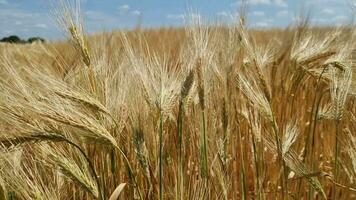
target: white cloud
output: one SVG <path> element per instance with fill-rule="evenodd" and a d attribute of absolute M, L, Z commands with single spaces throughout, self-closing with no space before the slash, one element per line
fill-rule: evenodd
<path fill-rule="evenodd" d="M 167 19 L 182 20 L 186 17 L 182 14 L 176 14 L 178 15 L 174 14 L 169 14 L 165 17 L 167 17 Z"/>
<path fill-rule="evenodd" d="M 256 11 L 252 12 L 253 15 L 261 17 L 261 16 L 265 16 L 265 13 L 262 11 Z"/>
<path fill-rule="evenodd" d="M 274 0 L 274 4 L 277 6 L 282 7 L 288 7 L 288 4 L 283 0 Z"/>
<path fill-rule="evenodd" d="M 13 1 L 7 0 L 10 6 L 4 6 L 0 4 L 0 19 L 13 19 L 11 20 L 0 20 L 0 33 L 0 38 L 9 35 L 1 31 L 2 30 L 11 30 L 17 35 L 23 38 L 26 38 L 34 36 L 38 36 L 51 39 L 58 38 L 63 38 L 63 35 L 60 30 L 56 27 L 57 23 L 53 23 L 53 19 L 49 15 L 46 10 L 39 10 L 36 12 L 31 11 L 27 9 L 18 7 L 15 4 L 11 5 Z"/>
<path fill-rule="evenodd" d="M 283 11 L 278 11 L 277 14 L 278 17 L 287 16 L 289 13 L 289 11 L 285 10 L 281 10 Z"/>
<path fill-rule="evenodd" d="M 308 0 L 305 5 L 307 6 L 311 6 L 311 5 L 315 6 L 326 5 L 324 4 L 335 5 L 341 5 L 346 6 L 348 5 L 348 1 L 338 0 Z"/>
<path fill-rule="evenodd" d="M 131 11 L 131 15 L 136 16 L 142 15 L 140 14 L 142 13 L 138 10 L 133 10 L 135 11 Z"/>
<path fill-rule="evenodd" d="M 49 27 L 45 24 L 39 23 L 41 24 L 35 24 L 34 27 L 39 28 L 46 29 Z"/>
<path fill-rule="evenodd" d="M 249 0 L 248 3 L 254 5 L 269 4 L 271 4 L 271 1 L 269 0 Z"/>
<path fill-rule="evenodd" d="M 220 17 L 227 17 L 228 15 L 229 14 L 225 11 L 220 11 L 222 12 L 217 12 L 216 15 Z"/>
<path fill-rule="evenodd" d="M 348 19 L 348 17 L 344 15 L 341 15 L 334 17 L 333 21 L 336 22 L 346 22 Z"/>
<path fill-rule="evenodd" d="M 315 18 L 317 19 L 312 19 L 313 22 L 317 24 L 327 24 L 328 20 L 327 20 L 324 18 Z"/>
<path fill-rule="evenodd" d="M 335 11 L 334 10 L 329 8 L 326 8 L 321 11 L 322 14 L 331 15 L 335 13 Z"/>
<path fill-rule="evenodd" d="M 270 18 L 266 18 L 268 19 L 264 19 L 255 23 L 255 27 L 263 28 L 272 26 L 274 22 L 274 20 Z"/>
<path fill-rule="evenodd" d="M 26 20 L 33 18 L 39 18 L 41 17 L 40 13 L 31 12 L 25 11 L 27 10 L 13 9 L 0 9 L 0 19 L 4 19 L 9 18 L 13 19 Z"/>
<path fill-rule="evenodd" d="M 246 0 L 247 5 L 248 4 L 255 5 L 267 5 L 271 4 L 271 0 Z M 233 2 L 229 5 L 233 7 L 238 7 L 242 4 L 242 0 L 235 0 L 235 2 Z"/>
<path fill-rule="evenodd" d="M 265 19 L 264 22 L 271 24 L 275 23 L 274 22 L 274 20 L 270 18 L 271 19 Z"/>
<path fill-rule="evenodd" d="M 126 11 L 130 10 L 130 6 L 126 4 L 122 5 L 119 7 L 119 9 L 122 13 L 123 12 L 128 12 Z"/>
<path fill-rule="evenodd" d="M 257 22 L 256 25 L 256 27 L 265 28 L 269 26 L 269 23 L 265 22 Z"/>
<path fill-rule="evenodd" d="M 86 17 L 89 19 L 97 19 L 102 18 L 104 14 L 102 12 L 91 10 L 89 10 L 85 12 Z"/>
<path fill-rule="evenodd" d="M 86 16 L 88 30 L 92 29 L 94 27 L 95 30 L 99 30 L 103 28 L 108 26 L 108 24 L 113 24 L 117 23 L 118 19 L 115 15 L 112 15 L 109 13 L 104 12 L 95 10 L 89 10 L 85 12 L 85 18 Z"/>
<path fill-rule="evenodd" d="M 2 32 L 6 34 L 13 34 L 15 32 L 11 30 L 3 30 Z"/>
<path fill-rule="evenodd" d="M 280 7 L 288 7 L 288 5 L 286 1 L 287 0 L 247 0 L 247 3 L 251 5 L 274 5 Z M 241 5 L 242 0 L 238 0 L 238 1 L 231 4 L 231 6 L 237 6 Z"/>
<path fill-rule="evenodd" d="M 293 22 L 297 22 L 297 23 L 302 21 L 303 19 L 303 17 L 299 16 L 294 16 L 292 19 Z"/>
<path fill-rule="evenodd" d="M 133 16 L 137 16 L 141 15 L 141 11 L 137 10 L 132 10 L 132 9 L 128 4 L 124 4 L 122 5 L 118 8 L 121 14 L 128 14 Z"/>

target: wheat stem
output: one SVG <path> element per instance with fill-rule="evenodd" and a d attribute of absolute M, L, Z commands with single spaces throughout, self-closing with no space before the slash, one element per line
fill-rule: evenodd
<path fill-rule="evenodd" d="M 285 199 L 289 198 L 285 195 L 288 195 L 287 180 L 287 168 L 285 162 L 283 158 L 282 151 L 282 144 L 280 140 L 279 135 L 278 128 L 275 120 L 274 117 L 271 123 L 272 123 L 273 135 L 274 133 L 275 141 L 277 146 L 277 150 L 278 160 L 280 166 L 282 170 L 282 174 L 280 179 L 282 191 L 281 190 L 282 198 L 283 199 Z"/>
<path fill-rule="evenodd" d="M 178 129 L 178 190 L 177 188 L 178 194 L 178 199 L 183 200 L 184 198 L 184 183 L 183 164 L 183 122 L 183 118 L 184 108 L 183 103 L 181 100 L 179 106 L 179 111 L 177 123 Z"/>
<path fill-rule="evenodd" d="M 336 127 L 335 134 L 335 138 L 334 155 L 334 160 L 335 158 L 334 165 L 334 181 L 335 181 L 333 185 L 333 199 L 336 199 L 338 190 L 337 190 L 336 186 L 337 186 L 335 182 L 338 182 L 339 174 L 339 166 L 338 162 L 339 156 L 339 137 L 340 125 L 340 121 L 341 120 L 337 119 L 335 121 L 335 129 Z"/>
<path fill-rule="evenodd" d="M 163 200 L 163 166 L 163 114 L 164 113 L 160 112 L 160 120 L 159 137 L 159 190 L 160 200 Z"/>
<path fill-rule="evenodd" d="M 209 175 L 208 170 L 208 159 L 207 144 L 206 127 L 205 110 L 204 108 L 201 112 L 202 118 L 202 145 L 201 149 L 202 153 L 202 177 L 206 179 L 207 180 Z"/>
<path fill-rule="evenodd" d="M 240 170 L 241 174 L 240 178 L 241 182 L 241 189 L 242 193 L 241 196 L 242 200 L 246 200 L 247 198 L 247 190 L 246 179 L 246 175 L 244 161 L 244 156 L 243 145 L 241 132 L 242 131 L 238 130 L 239 143 L 240 149 L 239 147 L 240 153 Z"/>

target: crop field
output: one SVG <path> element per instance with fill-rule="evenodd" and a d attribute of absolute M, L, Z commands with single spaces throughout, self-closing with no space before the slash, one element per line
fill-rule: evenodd
<path fill-rule="evenodd" d="M 93 35 L 87 35 L 74 9 L 65 5 L 57 17 L 62 28 L 68 35 L 68 41 L 26 44 L 0 44 L 0 200 L 65 200 L 168 199 L 185 200 L 220 199 L 224 200 L 251 199 L 261 200 L 278 199 L 330 199 L 345 200 L 356 199 L 356 51 L 356 31 L 354 26 L 320 28 L 309 25 L 307 18 L 284 29 L 256 30 L 247 27 L 243 15 L 232 24 L 210 24 L 195 15 L 190 17 L 185 26 L 180 28 L 135 29 L 131 31 L 104 32 Z"/>

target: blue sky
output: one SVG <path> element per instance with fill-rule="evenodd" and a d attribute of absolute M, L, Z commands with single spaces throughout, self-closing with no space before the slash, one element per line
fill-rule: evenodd
<path fill-rule="evenodd" d="M 191 10 L 199 12 L 204 18 L 212 21 L 217 19 L 226 21 L 230 21 L 230 15 L 236 13 L 240 4 L 238 0 L 83 0 L 82 6 L 87 32 L 91 33 L 104 30 L 109 31 L 114 29 L 127 28 L 133 28 L 142 18 L 142 27 L 148 27 L 171 26 L 180 26 L 184 24 L 183 20 L 184 14 Z M 352 14 L 350 7 L 352 0 L 247 0 L 249 3 L 248 13 L 249 25 L 253 27 L 265 28 L 272 27 L 284 27 L 292 23 L 301 11 L 310 11 L 312 22 L 319 25 L 336 25 L 346 23 L 350 21 Z M 24 38 L 32 36 L 39 36 L 51 39 L 56 39 L 63 38 L 63 33 L 58 27 L 50 12 L 49 0 L 0 0 L 0 37 L 16 34 Z"/>

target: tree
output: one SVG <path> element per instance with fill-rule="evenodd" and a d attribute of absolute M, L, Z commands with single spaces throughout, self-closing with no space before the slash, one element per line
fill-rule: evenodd
<path fill-rule="evenodd" d="M 19 38 L 19 37 L 15 35 L 10 35 L 12 36 L 2 38 L 0 41 L 1 42 L 16 43 L 23 43 L 24 41 Z"/>
<path fill-rule="evenodd" d="M 44 41 L 46 40 L 40 37 L 32 37 L 28 39 L 27 42 L 30 43 L 38 42 L 42 43 L 46 42 Z"/>

